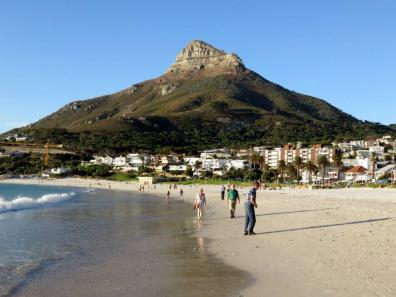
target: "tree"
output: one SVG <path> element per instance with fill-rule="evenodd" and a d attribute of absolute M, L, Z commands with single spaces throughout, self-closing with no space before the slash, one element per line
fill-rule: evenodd
<path fill-rule="evenodd" d="M 264 171 L 261 177 L 261 180 L 264 182 L 274 182 L 276 179 L 277 175 L 277 171 L 273 169 L 269 169 Z"/>
<path fill-rule="evenodd" d="M 312 182 L 312 172 L 314 172 L 317 168 L 311 161 L 307 161 L 309 162 L 306 162 L 304 166 L 307 171 L 308 171 L 309 175 L 309 184 L 313 183 Z"/>
<path fill-rule="evenodd" d="M 284 160 L 280 160 L 279 162 L 278 160 L 278 170 L 281 175 L 281 179 L 283 183 L 284 177 L 284 173 L 286 169 L 286 164 Z"/>
<path fill-rule="evenodd" d="M 292 182 L 294 178 L 295 177 L 297 176 L 296 169 L 296 168 L 292 163 L 288 163 L 286 166 L 286 172 L 287 172 L 289 177 L 289 181 L 291 181 Z"/>
<path fill-rule="evenodd" d="M 264 157 L 260 155 L 258 159 L 259 167 L 262 171 L 263 170 L 266 164 L 265 163 L 265 159 Z"/>
<path fill-rule="evenodd" d="M 191 166 L 189 164 L 186 169 L 186 172 L 185 172 L 187 176 L 192 177 L 193 175 L 193 171 Z"/>
<path fill-rule="evenodd" d="M 339 180 L 340 172 L 343 166 L 342 156 L 340 152 L 340 151 L 337 150 L 335 155 L 333 159 L 333 163 L 334 165 L 337 169 L 337 180 Z"/>
<path fill-rule="evenodd" d="M 372 152 L 371 155 L 370 159 L 372 163 L 372 177 L 374 180 L 375 173 L 374 175 L 375 169 L 375 165 L 376 167 L 377 161 L 378 161 L 377 156 L 375 152 Z"/>
<path fill-rule="evenodd" d="M 262 171 L 259 169 L 253 169 L 248 171 L 247 171 L 244 176 L 244 180 L 249 181 L 256 181 L 260 180 L 260 179 L 262 175 Z"/>
<path fill-rule="evenodd" d="M 324 180 L 325 170 L 329 163 L 327 156 L 323 155 L 319 156 L 317 161 L 319 166 L 320 166 L 321 170 L 322 181 L 322 185 L 324 185 Z"/>
<path fill-rule="evenodd" d="M 303 164 L 302 159 L 300 156 L 296 156 L 293 163 L 296 168 L 296 178 L 298 182 L 299 180 L 299 174 L 300 168 L 301 168 Z"/>
<path fill-rule="evenodd" d="M 250 159 L 250 161 L 252 164 L 254 169 L 255 169 L 257 164 L 259 164 L 260 160 L 260 156 L 257 154 L 252 154 L 249 159 Z"/>

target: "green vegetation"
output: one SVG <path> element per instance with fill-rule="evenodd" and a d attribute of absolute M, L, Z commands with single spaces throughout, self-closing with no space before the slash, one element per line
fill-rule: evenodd
<path fill-rule="evenodd" d="M 236 74 L 222 74 L 213 77 L 193 76 L 187 80 L 171 78 L 177 89 L 166 95 L 161 95 L 158 90 L 162 83 L 157 81 L 151 81 L 139 86 L 139 90 L 132 93 L 119 92 L 114 94 L 72 104 L 75 108 L 67 107 L 27 128 L 11 131 L 27 135 L 36 142 L 46 143 L 49 138 L 52 143 L 63 143 L 66 148 L 82 154 L 94 152 L 120 153 L 137 150 L 155 152 L 170 151 L 186 153 L 195 153 L 200 150 L 216 147 L 243 147 L 262 144 L 275 145 L 291 142 L 301 141 L 307 144 L 332 142 L 387 134 L 396 135 L 396 131 L 389 126 L 360 121 L 322 100 L 290 91 L 268 81 L 252 72 L 244 72 Z M 217 119 L 227 119 L 227 124 Z"/>
<path fill-rule="evenodd" d="M 137 176 L 135 172 L 123 173 L 125 172 L 118 172 L 113 174 L 108 177 L 107 178 L 107 179 L 117 181 L 137 181 Z"/>
<path fill-rule="evenodd" d="M 9 174 L 7 173 L 28 175 L 35 174 L 40 174 L 46 169 L 47 169 L 44 165 L 43 155 L 39 154 L 28 153 L 26 154 L 22 154 L 18 156 L 0 158 L 0 174 Z M 77 168 L 81 161 L 81 157 L 77 155 L 72 155 L 61 154 L 57 155 L 52 155 L 49 160 L 48 168 L 64 167 L 74 169 L 72 168 Z"/>

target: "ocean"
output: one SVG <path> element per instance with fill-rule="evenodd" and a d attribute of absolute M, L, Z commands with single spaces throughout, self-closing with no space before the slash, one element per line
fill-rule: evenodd
<path fill-rule="evenodd" d="M 91 190 L 82 188 L 0 184 L 0 296 L 85 296 L 189 296 L 234 296 L 248 277 L 246 274 L 222 263 L 206 251 L 207 240 L 197 235 L 197 225 L 193 219 L 194 215 L 189 204 L 176 199 L 168 202 L 164 199 L 148 195 L 106 190 Z"/>

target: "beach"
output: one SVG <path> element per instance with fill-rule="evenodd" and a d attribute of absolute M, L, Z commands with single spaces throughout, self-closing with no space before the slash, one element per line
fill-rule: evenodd
<path fill-rule="evenodd" d="M 257 222 L 254 236 L 243 236 L 244 213 L 243 208 L 243 194 L 248 189 L 239 189 L 242 197 L 241 205 L 237 205 L 236 218 L 230 219 L 226 203 L 220 199 L 219 186 L 208 186 L 203 186 L 209 202 L 202 223 L 196 232 L 209 243 L 205 243 L 209 253 L 217 260 L 249 274 L 249 282 L 241 285 L 240 296 L 394 296 L 396 291 L 394 276 L 396 269 L 396 220 L 396 189 L 371 189 L 365 188 L 351 189 L 314 190 L 304 189 L 258 190 Z M 44 184 L 80 187 L 94 187 L 106 189 L 138 192 L 138 183 L 115 182 L 66 178 L 68 179 L 44 180 Z M 171 191 L 171 200 L 180 199 L 192 204 L 193 198 L 201 186 L 181 186 Z M 169 185 L 165 184 L 145 190 L 144 194 L 158 196 L 163 200 Z M 38 184 L 42 181 L 14 179 L 5 182 Z M 185 191 L 181 199 L 178 191 L 181 187 Z M 194 213 L 190 214 L 193 222 Z"/>

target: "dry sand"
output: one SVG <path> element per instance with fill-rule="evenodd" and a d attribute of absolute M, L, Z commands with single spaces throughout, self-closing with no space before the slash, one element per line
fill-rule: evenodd
<path fill-rule="evenodd" d="M 243 236 L 243 202 L 237 206 L 237 218 L 230 219 L 225 201 L 221 201 L 219 195 L 219 186 L 203 186 L 207 195 L 208 205 L 202 225 L 199 232 L 206 237 L 212 239 L 209 248 L 211 252 L 226 263 L 250 273 L 255 280 L 253 284 L 241 292 L 241 296 L 354 296 L 396 296 L 396 189 L 386 189 L 292 190 L 262 190 L 258 192 L 257 224 L 255 230 L 258 234 L 254 236 Z M 65 179 L 43 181 L 48 185 L 89 186 L 122 190 L 137 191 L 138 187 L 137 183 L 110 182 L 69 178 Z M 182 186 L 184 190 L 183 200 L 192 201 L 199 187 Z M 164 197 L 169 185 L 163 184 L 146 192 Z M 38 184 L 38 180 L 9 180 L 5 182 Z M 171 191 L 171 199 L 179 199 L 178 189 Z M 247 189 L 239 189 L 243 194 Z"/>

